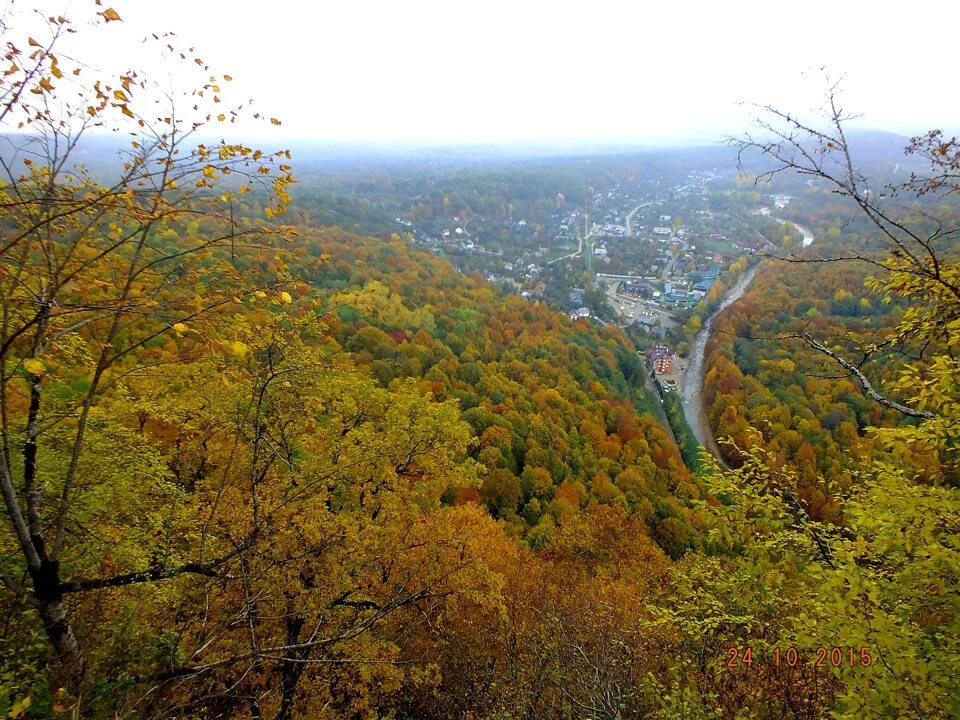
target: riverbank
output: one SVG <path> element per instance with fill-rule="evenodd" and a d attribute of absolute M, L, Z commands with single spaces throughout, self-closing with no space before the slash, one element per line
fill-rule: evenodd
<path fill-rule="evenodd" d="M 703 395 L 703 390 L 706 371 L 705 349 L 713 328 L 714 320 L 718 313 L 735 302 L 743 296 L 752 282 L 757 271 L 765 263 L 761 262 L 747 270 L 727 292 L 719 305 L 704 321 L 694 338 L 689 360 L 684 371 L 681 384 L 681 404 L 686 420 L 698 442 L 716 457 L 725 465 L 709 423 Z M 814 242 L 815 236 L 806 227 L 793 223 L 803 237 L 802 244 L 807 247 Z"/>
<path fill-rule="evenodd" d="M 681 405 L 688 423 L 698 442 L 718 458 L 722 458 L 710 427 L 703 398 L 703 390 L 705 374 L 705 353 L 706 345 L 711 333 L 716 315 L 744 295 L 753 279 L 760 264 L 748 269 L 727 293 L 715 311 L 708 316 L 695 336 L 689 360 L 683 374 L 681 386 Z"/>

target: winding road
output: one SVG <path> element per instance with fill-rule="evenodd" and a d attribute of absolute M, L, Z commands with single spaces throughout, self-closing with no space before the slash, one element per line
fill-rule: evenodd
<path fill-rule="evenodd" d="M 625 234 L 626 237 L 632 237 L 632 219 L 636 212 L 642 208 L 650 206 L 654 204 L 654 201 L 650 201 L 634 207 L 626 217 L 625 224 L 626 231 Z"/>

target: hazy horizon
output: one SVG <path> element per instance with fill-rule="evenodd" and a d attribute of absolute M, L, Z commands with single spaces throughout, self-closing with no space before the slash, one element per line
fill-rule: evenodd
<path fill-rule="evenodd" d="M 401 4 L 374 0 L 307 6 L 283 0 L 271 3 L 172 0 L 162 5 L 103 0 L 103 7 L 113 6 L 124 21 L 107 27 L 109 42 L 84 43 L 84 32 L 69 40 L 74 56 L 104 70 L 142 64 L 154 79 L 174 87 L 188 82 L 177 65 L 147 60 L 142 39 L 149 34 L 172 31 L 178 48 L 194 47 L 213 75 L 230 74 L 234 79 L 224 89 L 224 104 L 254 98 L 261 113 L 282 119 L 282 127 L 236 124 L 229 135 L 345 144 L 362 143 L 391 147 L 595 145 L 655 147 L 707 146 L 751 129 L 752 103 L 774 106 L 809 119 L 822 104 L 829 80 L 842 79 L 840 97 L 845 110 L 861 116 L 851 125 L 911 136 L 932 128 L 957 127 L 960 98 L 945 91 L 933 68 L 953 66 L 952 48 L 908 30 L 902 15 L 816 0 L 802 7 L 772 6 L 755 1 L 726 4 L 688 2 L 672 6 L 640 7 L 602 0 L 576 12 L 544 2 L 448 3 L 424 0 Z M 958 6 L 933 3 L 938 23 L 947 28 L 960 18 Z M 910 67 L 922 58 L 923 69 Z"/>

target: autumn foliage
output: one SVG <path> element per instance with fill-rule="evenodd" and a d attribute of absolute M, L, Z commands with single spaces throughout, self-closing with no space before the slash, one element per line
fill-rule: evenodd
<path fill-rule="evenodd" d="M 946 690 L 957 669 L 956 447 L 957 302 L 942 290 L 956 279 L 955 264 L 938 266 L 939 292 L 927 294 L 909 264 L 890 259 L 891 280 L 853 293 L 862 278 L 843 265 L 801 266 L 779 275 L 761 268 L 753 291 L 719 318 L 705 389 L 717 434 L 731 438 L 729 470 L 709 461 L 703 474 L 692 475 L 667 431 L 651 416 L 637 349 L 618 328 L 587 324 L 491 286 L 394 235 L 368 237 L 306 221 L 311 209 L 283 215 L 297 203 L 288 152 L 200 141 L 202 128 L 225 129 L 245 108 L 216 111 L 229 76 L 216 77 L 191 50 L 181 58 L 204 73 L 182 116 L 158 109 L 150 81 L 131 69 L 115 78 L 93 77 L 57 54 L 58 38 L 79 26 L 53 15 L 41 40 L 7 37 L 1 121 L 34 134 L 14 137 L 0 190 L 0 488 L 5 506 L 0 525 L 0 713 L 9 717 L 250 718 L 613 718 L 951 717 L 958 708 Z M 809 329 L 855 333 L 878 347 L 909 336 L 937 351 L 914 365 L 896 358 L 871 370 L 920 412 L 911 423 L 864 397 L 850 380 L 815 377 L 831 362 L 778 341 Z M 76 161 L 77 144 L 93 127 L 133 134 L 96 172 Z M 857 650 L 858 672 L 774 661 L 791 648 L 809 658 L 830 643 Z M 116 10 L 97 5 L 82 32 L 105 33 L 123 21 Z M 956 144 L 932 135 L 939 168 Z M 835 291 L 811 296 L 810 276 Z M 156 39 L 176 60 L 180 52 L 165 35 Z"/>

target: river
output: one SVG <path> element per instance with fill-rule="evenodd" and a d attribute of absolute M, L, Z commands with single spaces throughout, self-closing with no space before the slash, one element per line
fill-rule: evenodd
<path fill-rule="evenodd" d="M 742 297 L 751 283 L 760 264 L 747 270 L 726 294 L 718 307 L 704 322 L 695 336 L 691 356 L 683 375 L 681 386 L 681 403 L 685 417 L 699 444 L 705 447 L 716 457 L 722 458 L 708 420 L 702 392 L 705 378 L 705 351 L 707 342 L 712 331 L 715 318 L 718 313 Z M 807 248 L 814 240 L 814 236 L 807 228 L 793 223 L 803 236 L 802 245 Z"/>

